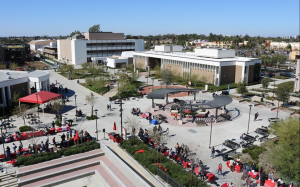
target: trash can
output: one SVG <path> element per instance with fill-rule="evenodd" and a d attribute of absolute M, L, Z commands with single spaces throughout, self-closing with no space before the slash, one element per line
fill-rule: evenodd
<path fill-rule="evenodd" d="M 66 125 L 66 117 L 62 117 L 62 125 Z"/>

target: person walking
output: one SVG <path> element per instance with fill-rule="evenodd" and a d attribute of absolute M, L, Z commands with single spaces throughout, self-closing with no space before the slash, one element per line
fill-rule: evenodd
<path fill-rule="evenodd" d="M 69 131 L 70 137 L 72 137 L 72 131 L 71 127 Z"/>
<path fill-rule="evenodd" d="M 258 113 L 259 112 L 255 113 L 255 116 L 254 121 L 256 121 L 259 115 Z"/>
<path fill-rule="evenodd" d="M 107 112 L 109 109 L 109 104 L 107 104 Z"/>
<path fill-rule="evenodd" d="M 55 137 L 53 137 L 52 141 L 55 147 L 57 147 L 56 140 L 55 142 Z"/>
<path fill-rule="evenodd" d="M 41 144 L 42 152 L 46 151 L 45 150 L 45 146 L 43 142 L 44 141 L 41 141 Z"/>
<path fill-rule="evenodd" d="M 10 158 L 10 147 L 8 145 L 6 148 L 6 159 L 9 160 Z"/>
<path fill-rule="evenodd" d="M 176 112 L 174 115 L 174 120 L 177 120 L 177 116 L 178 116 Z"/>
<path fill-rule="evenodd" d="M 211 157 L 214 158 L 215 156 L 214 157 L 215 150 L 214 146 L 212 146 L 211 151 Z"/>
<path fill-rule="evenodd" d="M 55 128 L 55 123 L 56 122 L 52 121 L 52 128 Z"/>
<path fill-rule="evenodd" d="M 223 176 L 222 171 L 222 165 L 221 162 L 218 166 L 218 170 L 217 173 L 219 176 L 219 174 Z"/>
<path fill-rule="evenodd" d="M 13 143 L 12 147 L 15 155 L 17 147 L 17 146 Z"/>

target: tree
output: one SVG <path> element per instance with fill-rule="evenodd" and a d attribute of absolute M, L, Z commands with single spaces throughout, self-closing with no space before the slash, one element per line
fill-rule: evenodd
<path fill-rule="evenodd" d="M 261 80 L 262 86 L 264 89 L 267 89 L 269 85 L 269 79 L 268 78 L 264 78 Z"/>
<path fill-rule="evenodd" d="M 90 65 L 90 63 L 88 62 L 84 62 L 86 63 L 81 64 L 82 69 L 87 69 Z"/>
<path fill-rule="evenodd" d="M 277 96 L 277 100 L 283 102 L 283 103 L 287 103 L 289 101 L 290 93 L 292 92 L 292 88 L 287 85 L 289 84 L 286 84 L 282 83 L 284 84 L 279 84 L 277 87 L 277 89 L 275 89 L 275 92 Z"/>
<path fill-rule="evenodd" d="M 92 93 L 91 94 L 86 96 L 86 101 L 91 107 L 91 116 L 93 116 L 93 109 L 97 101 L 97 97 L 93 95 L 95 94 Z"/>
<path fill-rule="evenodd" d="M 243 95 L 248 92 L 247 87 L 246 89 L 246 84 L 245 80 L 241 80 L 237 85 L 237 91 L 238 93 Z"/>
<path fill-rule="evenodd" d="M 299 119 L 296 117 L 292 118 L 288 118 L 283 121 L 278 121 L 277 123 L 273 123 L 271 129 L 271 133 L 278 137 L 274 141 L 270 141 L 267 151 L 264 154 L 268 157 L 268 162 L 274 166 L 279 174 L 287 180 L 292 181 L 296 181 L 300 179 L 300 141 L 299 143 L 300 130 L 299 132 L 300 126 Z M 288 183 L 288 181 L 285 182 Z"/>
<path fill-rule="evenodd" d="M 161 74 L 162 74 L 162 81 L 165 85 L 166 83 L 166 87 L 167 89 L 168 85 L 172 84 L 174 80 L 174 77 L 172 71 L 169 69 L 164 69 Z"/>
<path fill-rule="evenodd" d="M 13 92 L 11 99 L 11 103 L 14 105 L 17 105 L 19 101 L 20 96 L 20 92 Z"/>
<path fill-rule="evenodd" d="M 65 65 L 65 68 L 68 73 L 69 71 L 71 75 L 74 69 L 74 65 Z"/>
<path fill-rule="evenodd" d="M 36 148 L 37 145 L 41 139 L 41 136 L 37 136 L 33 134 L 35 133 L 32 133 L 32 135 L 28 140 L 27 138 L 28 142 L 31 144 L 32 150 L 33 148 L 35 155 L 37 153 Z"/>
<path fill-rule="evenodd" d="M 71 37 L 77 34 L 81 34 L 81 32 L 77 30 L 76 30 L 70 34 L 70 38 Z"/>
<path fill-rule="evenodd" d="M 23 119 L 24 125 L 25 126 L 26 126 L 25 122 L 26 118 L 29 108 L 29 106 L 25 104 L 21 104 L 19 108 L 19 106 L 15 106 L 15 108 L 13 110 L 13 114 L 17 116 L 17 118 L 19 118 Z"/>
<path fill-rule="evenodd" d="M 100 32 L 100 24 L 95 24 L 97 25 L 93 25 L 93 26 L 89 28 L 89 32 Z"/>
<path fill-rule="evenodd" d="M 58 120 L 61 124 L 61 112 L 65 105 L 62 101 L 63 100 L 58 99 L 56 100 L 51 103 L 51 109 L 56 112 L 58 117 Z"/>
<path fill-rule="evenodd" d="M 135 137 L 135 133 L 139 131 L 139 128 L 141 124 L 140 125 L 140 120 L 139 118 L 134 116 L 135 117 L 127 117 L 125 124 L 126 124 L 125 126 L 128 131 L 132 133 L 132 135 L 130 136 Z M 134 145 L 136 142 L 137 141 L 134 141 Z"/>
<path fill-rule="evenodd" d="M 292 51 L 291 43 L 290 45 L 289 43 L 286 47 L 286 48 L 288 51 Z"/>
<path fill-rule="evenodd" d="M 0 63 L 0 69 L 6 69 L 6 65 L 2 63 Z"/>
<path fill-rule="evenodd" d="M 10 65 L 9 65 L 11 70 L 17 70 L 18 64 L 14 62 L 15 63 L 10 63 Z"/>
<path fill-rule="evenodd" d="M 191 77 L 191 81 L 194 86 L 197 87 L 198 79 L 199 81 L 199 76 L 197 74 L 193 74 Z"/>

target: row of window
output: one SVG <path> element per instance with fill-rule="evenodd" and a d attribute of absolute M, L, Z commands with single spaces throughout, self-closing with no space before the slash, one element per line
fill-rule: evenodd
<path fill-rule="evenodd" d="M 112 47 L 117 45 L 118 46 L 133 46 L 136 44 L 133 42 L 125 42 L 123 43 L 87 43 L 87 45 L 86 43 L 87 47 L 95 47 L 93 46 L 101 47 L 105 47 L 103 46 L 108 47 Z"/>
<path fill-rule="evenodd" d="M 165 63 L 170 64 L 183 66 L 185 68 L 195 68 L 200 69 L 213 70 L 217 70 L 218 72 L 218 66 L 216 66 L 204 64 L 195 63 L 191 62 L 187 62 L 179 61 L 175 60 L 163 59 L 163 63 Z"/>
<path fill-rule="evenodd" d="M 127 49 L 123 49 L 121 50 L 95 50 L 87 51 L 87 54 L 96 53 L 110 53 L 119 52 L 119 53 L 127 51 L 133 51 L 135 50 L 129 49 L 125 50 Z"/>

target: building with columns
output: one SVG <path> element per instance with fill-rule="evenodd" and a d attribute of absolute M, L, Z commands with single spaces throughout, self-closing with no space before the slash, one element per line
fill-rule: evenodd
<path fill-rule="evenodd" d="M 181 76 L 188 79 L 195 77 L 200 81 L 218 86 L 233 83 L 237 83 L 244 79 L 247 83 L 251 83 L 255 81 L 260 75 L 260 66 L 254 67 L 261 64 L 261 60 L 256 58 L 235 57 L 235 50 L 223 49 L 217 49 L 205 48 L 203 49 L 195 49 L 195 53 L 189 52 L 186 53 L 182 52 L 160 52 L 156 51 L 140 52 L 133 52 L 133 62 L 136 68 L 141 68 L 146 69 L 148 68 L 153 69 L 156 65 L 160 66 L 161 70 L 168 68 L 172 71 L 175 76 Z"/>
<path fill-rule="evenodd" d="M 0 70 L 0 104 L 4 104 L 4 106 L 8 106 L 14 93 L 20 93 L 20 97 L 23 97 L 28 95 L 31 94 L 32 90 L 39 91 L 43 90 L 50 91 L 50 85 L 49 80 L 50 76 L 48 72 L 44 71 L 16 71 L 4 70 Z"/>

